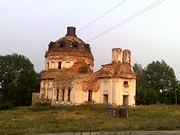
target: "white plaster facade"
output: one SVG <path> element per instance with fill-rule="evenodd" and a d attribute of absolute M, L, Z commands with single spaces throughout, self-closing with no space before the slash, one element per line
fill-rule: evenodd
<path fill-rule="evenodd" d="M 91 101 L 95 102 L 93 103 L 108 104 L 106 103 L 113 105 L 122 105 L 135 106 L 135 101 L 136 89 L 135 91 L 136 85 L 136 80 L 134 79 L 113 78 L 112 78 L 106 78 L 102 79 L 99 79 L 98 82 L 100 87 L 99 88 L 97 91 L 93 91 L 92 89 L 92 97 Z M 87 103 L 88 101 L 88 97 L 89 91 L 83 91 L 82 84 L 84 82 L 76 82 L 79 80 L 74 80 L 73 83 L 73 87 L 68 89 L 69 88 L 64 89 L 64 96 L 62 93 L 62 89 L 58 89 L 59 90 L 59 94 L 57 98 L 57 89 L 56 90 L 54 85 L 53 87 L 53 80 L 47 80 L 44 82 L 45 81 L 41 81 L 41 91 L 40 95 L 44 94 L 44 97 L 53 103 L 58 104 L 78 104 Z M 70 90 L 69 101 L 68 98 L 68 90 Z M 128 82 L 128 85 L 124 85 L 124 82 Z M 125 103 L 125 99 L 127 95 L 127 100 Z"/>
<path fill-rule="evenodd" d="M 106 97 L 104 96 L 108 96 L 108 103 L 114 105 L 126 105 L 126 104 L 131 106 L 135 106 L 135 87 L 136 81 L 133 79 L 126 79 L 116 78 L 113 78 L 109 79 L 103 79 L 99 80 L 100 84 L 99 95 L 99 103 L 103 103 L 105 104 L 106 102 L 104 98 Z M 123 96 L 128 96 L 127 99 L 127 103 L 123 102 L 123 98 L 126 98 Z M 124 81 L 126 81 L 128 82 L 128 86 L 124 85 Z M 98 100 L 97 98 L 96 100 Z"/>
<path fill-rule="evenodd" d="M 102 65 L 102 68 L 96 72 L 93 73 L 93 62 L 94 60 L 90 50 L 87 55 L 87 50 L 82 52 L 83 48 L 87 49 L 85 43 L 80 40 L 77 45 L 82 46 L 76 49 L 75 51 L 71 49 L 75 39 L 77 42 L 77 38 L 74 31 L 70 34 L 71 30 L 66 36 L 65 44 L 69 48 L 60 48 L 60 52 L 58 49 L 51 50 L 52 47 L 56 47 L 59 43 L 63 42 L 64 44 L 64 39 L 56 41 L 49 50 L 46 54 L 45 69 L 42 74 L 41 78 L 40 89 L 40 98 L 42 101 L 49 102 L 53 104 L 74 104 L 76 105 L 85 103 L 90 102 L 101 104 L 105 104 L 130 106 L 135 107 L 136 79 L 135 74 L 131 67 L 131 52 L 128 50 L 121 51 L 123 50 L 119 48 L 112 49 L 112 63 L 104 65 Z"/>

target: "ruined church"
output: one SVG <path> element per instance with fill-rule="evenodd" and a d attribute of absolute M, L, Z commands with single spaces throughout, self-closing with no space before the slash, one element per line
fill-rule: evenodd
<path fill-rule="evenodd" d="M 77 36 L 75 27 L 67 27 L 67 34 L 63 37 L 54 42 L 50 41 L 47 52 L 45 54 L 45 70 L 43 70 L 41 77 L 40 88 L 40 92 L 39 96 L 40 100 L 44 102 L 48 102 L 54 105 L 58 104 L 71 105 L 71 104 L 76 105 L 87 103 L 91 103 L 116 105 L 120 105 L 135 107 L 136 77 L 135 73 L 132 68 L 131 63 L 131 54 L 130 50 L 123 50 L 119 48 L 112 48 L 112 62 L 108 64 L 102 65 L 102 68 L 95 72 L 93 72 L 94 60 L 90 45 L 86 43 Z"/>

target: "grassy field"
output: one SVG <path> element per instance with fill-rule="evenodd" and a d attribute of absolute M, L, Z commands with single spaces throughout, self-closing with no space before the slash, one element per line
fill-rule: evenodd
<path fill-rule="evenodd" d="M 46 106 L 34 107 L 24 107 L 16 108 L 9 110 L 0 110 L 0 134 L 21 134 L 54 133 L 62 132 L 87 131 L 91 130 L 94 131 L 108 131 L 131 130 L 176 130 L 180 129 L 180 105 L 157 105 L 137 106 L 135 111 L 129 111 L 129 118 L 114 118 L 110 117 L 105 113 L 105 109 L 102 105 L 87 106 L 83 106 L 71 107 L 50 107 Z"/>

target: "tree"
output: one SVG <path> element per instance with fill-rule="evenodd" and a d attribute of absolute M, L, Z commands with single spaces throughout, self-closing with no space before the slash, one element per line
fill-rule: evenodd
<path fill-rule="evenodd" d="M 144 104 L 142 105 L 149 104 L 155 104 L 157 99 L 157 95 L 155 90 L 154 92 L 154 90 L 150 88 L 146 88 L 145 85 L 145 71 L 140 64 L 135 63 L 133 67 L 134 72 L 135 70 L 136 76 L 136 104 Z"/>
<path fill-rule="evenodd" d="M 14 54 L 12 55 L 0 56 L 0 88 L 2 92 L 2 100 L 7 102 L 12 106 L 29 105 L 31 104 L 32 92 L 32 91 L 38 87 L 37 85 L 38 81 L 38 75 L 34 70 L 33 64 L 31 63 L 29 59 L 22 55 Z"/>
<path fill-rule="evenodd" d="M 144 99 L 143 101 L 144 97 L 144 70 L 140 64 L 135 63 L 133 67 L 133 69 L 136 74 L 136 104 L 144 104 Z"/>
<path fill-rule="evenodd" d="M 175 94 L 177 95 L 175 95 L 176 97 L 177 104 L 180 104 L 180 82 L 178 81 L 177 85 L 177 89 Z"/>
<path fill-rule="evenodd" d="M 144 88 L 143 93 L 142 103 L 140 104 L 146 104 L 147 105 L 152 104 L 156 104 L 157 102 L 157 93 L 154 89 L 150 88 Z"/>
<path fill-rule="evenodd" d="M 176 76 L 175 78 L 174 70 L 165 63 L 166 62 L 162 60 L 161 62 L 157 61 L 153 61 L 152 63 L 148 64 L 145 70 L 145 86 L 146 88 L 150 88 L 155 90 L 157 94 L 157 98 L 158 102 L 163 103 L 170 104 L 175 103 L 175 94 L 177 83 Z"/>

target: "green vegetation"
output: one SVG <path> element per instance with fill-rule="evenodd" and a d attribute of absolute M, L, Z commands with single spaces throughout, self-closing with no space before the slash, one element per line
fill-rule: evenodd
<path fill-rule="evenodd" d="M 29 105 L 31 104 L 32 94 L 33 90 L 38 89 L 39 77 L 39 76 L 34 70 L 33 64 L 31 63 L 29 59 L 22 55 L 14 54 L 12 55 L 0 56 L 0 109 L 6 109 L 15 106 Z"/>
<path fill-rule="evenodd" d="M 165 63 L 166 62 L 162 60 L 161 62 L 157 61 L 153 61 L 152 63 L 148 64 L 146 68 L 142 68 L 140 65 L 136 64 L 135 63 L 133 68 L 137 76 L 136 95 L 136 103 L 139 104 L 154 104 L 158 103 L 165 104 L 180 104 L 180 85 L 176 78 L 175 74 L 173 69 Z"/>
<path fill-rule="evenodd" d="M 90 129 L 93 131 L 104 131 L 137 130 L 175 130 L 180 129 L 180 105 L 155 105 L 137 106 L 135 111 L 130 110 L 129 114 L 129 118 L 113 118 L 106 115 L 104 106 L 98 105 L 92 105 L 88 106 L 86 105 L 80 106 L 62 107 L 64 106 L 59 107 L 43 106 L 42 105 L 37 107 L 24 107 L 14 108 L 10 110 L 0 110 L 0 134 L 20 134 L 51 133 L 65 132 L 84 131 L 90 131 Z"/>

